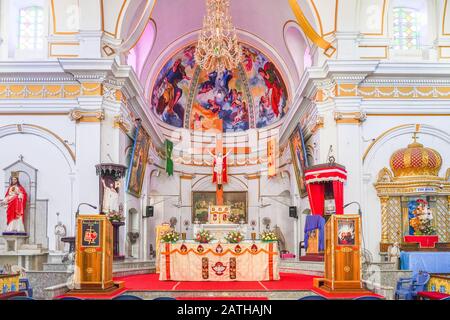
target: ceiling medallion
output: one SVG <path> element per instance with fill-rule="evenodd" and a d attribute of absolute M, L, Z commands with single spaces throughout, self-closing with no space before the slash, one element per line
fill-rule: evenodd
<path fill-rule="evenodd" d="M 242 49 L 238 41 L 235 28 L 234 29 L 229 11 L 230 4 L 229 0 L 206 0 L 206 4 L 207 12 L 203 22 L 203 27 L 200 34 L 195 53 L 195 59 L 197 64 L 203 69 L 209 72 L 216 71 L 222 71 L 225 69 L 232 70 L 238 66 L 242 59 Z"/>

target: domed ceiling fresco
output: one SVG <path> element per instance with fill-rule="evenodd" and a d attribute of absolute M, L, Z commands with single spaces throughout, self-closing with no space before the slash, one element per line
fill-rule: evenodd
<path fill-rule="evenodd" d="M 258 50 L 247 45 L 243 45 L 243 61 L 237 69 L 208 73 L 197 66 L 194 58 L 195 46 L 191 45 L 180 50 L 165 63 L 158 75 L 154 84 L 151 97 L 151 106 L 154 113 L 160 120 L 174 127 L 205 131 L 210 130 L 226 132 L 237 132 L 244 131 L 250 128 L 263 128 L 280 120 L 288 112 L 288 91 L 279 71 L 274 64 L 263 54 Z"/>

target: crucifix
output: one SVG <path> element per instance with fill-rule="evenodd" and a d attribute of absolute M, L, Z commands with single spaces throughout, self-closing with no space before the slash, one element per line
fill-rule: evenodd
<path fill-rule="evenodd" d="M 208 152 L 214 158 L 213 165 L 213 181 L 216 185 L 216 205 L 223 205 L 223 184 L 228 182 L 227 171 L 227 157 L 231 151 L 230 149 L 224 156 L 223 154 L 224 148 L 223 150 L 223 145 L 222 134 L 216 134 L 216 145 L 214 154 L 209 151 Z"/>

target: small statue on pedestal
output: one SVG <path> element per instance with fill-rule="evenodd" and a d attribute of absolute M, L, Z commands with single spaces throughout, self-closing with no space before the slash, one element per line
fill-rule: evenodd
<path fill-rule="evenodd" d="M 27 194 L 25 190 L 20 183 L 19 178 L 19 172 L 11 172 L 10 184 L 6 192 L 5 197 L 0 203 L 0 206 L 6 206 L 7 220 L 7 226 L 4 234 L 26 234 L 24 224 L 24 215 L 26 207 L 27 201 Z"/>
<path fill-rule="evenodd" d="M 389 262 L 396 262 L 395 266 L 398 270 L 398 264 L 401 250 L 400 249 L 399 244 L 400 243 L 396 242 L 391 246 L 389 246 L 388 251 L 388 258 Z"/>
<path fill-rule="evenodd" d="M 57 213 L 57 218 L 58 220 L 54 230 L 55 236 L 55 250 L 61 252 L 65 251 L 64 250 L 64 244 L 61 240 L 62 238 L 66 236 L 66 229 L 65 224 L 64 226 L 60 220 L 59 222 L 59 213 Z"/>

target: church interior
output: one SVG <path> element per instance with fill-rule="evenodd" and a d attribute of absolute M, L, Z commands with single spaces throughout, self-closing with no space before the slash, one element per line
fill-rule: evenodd
<path fill-rule="evenodd" d="M 449 300 L 450 292 L 450 4 L 445 0 L 126 0 L 0 0 L 0 288 L 0 300 L 14 299 L 55 300 L 66 299 L 203 300 L 213 299 L 258 300 L 323 300 L 346 299 L 398 300 Z"/>

